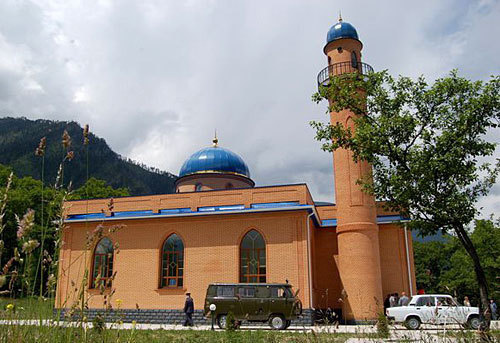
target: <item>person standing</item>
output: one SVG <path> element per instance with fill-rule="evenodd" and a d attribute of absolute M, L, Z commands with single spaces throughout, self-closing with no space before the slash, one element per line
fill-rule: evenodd
<path fill-rule="evenodd" d="M 469 299 L 467 295 L 466 297 L 465 295 L 464 300 L 463 302 L 464 306 L 469 307 L 471 307 L 471 304 Z"/>
<path fill-rule="evenodd" d="M 493 320 L 497 320 L 498 317 L 497 312 L 497 305 L 492 298 L 491 300 L 490 298 L 490 306 L 491 316 Z"/>
<path fill-rule="evenodd" d="M 191 299 L 191 293 L 186 293 L 186 298 L 184 307 L 185 319 L 183 326 L 194 326 L 192 317 L 194 310 L 194 302 L 192 297 Z"/>
<path fill-rule="evenodd" d="M 405 292 L 402 292 L 401 296 L 398 302 L 398 306 L 407 306 L 409 302 L 409 297 L 407 297 Z"/>
<path fill-rule="evenodd" d="M 392 293 L 389 298 L 389 301 L 390 307 L 394 307 L 397 306 L 397 300 L 395 294 L 396 293 Z"/>

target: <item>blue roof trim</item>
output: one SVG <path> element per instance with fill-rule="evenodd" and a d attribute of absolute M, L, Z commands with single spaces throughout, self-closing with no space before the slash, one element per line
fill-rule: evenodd
<path fill-rule="evenodd" d="M 386 224 L 399 221 L 408 220 L 408 218 L 405 218 L 399 215 L 388 215 L 384 216 L 378 216 L 377 219 L 377 224 Z M 327 219 L 321 221 L 321 226 L 326 227 L 336 227 L 337 225 L 337 219 Z"/>
<path fill-rule="evenodd" d="M 103 219 L 106 217 L 104 213 L 92 213 L 90 214 L 83 214 L 69 215 L 66 220 L 70 220 L 87 219 Z"/>
<path fill-rule="evenodd" d="M 152 210 L 146 210 L 142 211 L 126 211 L 114 212 L 113 216 L 116 217 L 131 217 L 140 216 L 151 215 L 153 214 Z"/>
<path fill-rule="evenodd" d="M 159 213 L 155 213 L 151 210 L 139 211 L 127 211 L 115 212 L 112 217 L 107 217 L 102 213 L 80 214 L 67 216 L 66 222 L 88 220 L 93 221 L 103 219 L 101 220 L 112 218 L 148 217 L 189 214 L 198 214 L 218 212 L 228 212 L 235 211 L 244 213 L 245 211 L 260 212 L 254 210 L 261 210 L 263 211 L 276 209 L 289 210 L 296 210 L 302 208 L 307 209 L 309 213 L 313 212 L 316 213 L 311 205 L 301 204 L 297 201 L 292 202 L 261 203 L 251 204 L 251 208 L 246 208 L 242 205 L 211 206 L 199 207 L 197 211 L 193 211 L 189 208 L 165 209 L 160 210 Z M 399 215 L 377 216 L 377 224 L 386 224 L 401 221 L 410 220 Z M 319 223 L 315 215 L 313 219 L 317 225 L 324 228 L 337 226 L 337 219 L 327 219 L 323 220 Z"/>
<path fill-rule="evenodd" d="M 175 209 L 162 209 L 160 210 L 160 214 L 171 214 L 188 213 L 192 213 L 191 208 L 179 208 Z"/>
<path fill-rule="evenodd" d="M 300 205 L 299 201 L 295 201 L 293 202 L 287 202 L 267 203 L 261 203 L 251 204 L 251 208 L 257 209 L 264 208 L 276 208 L 283 207 L 296 206 Z"/>
<path fill-rule="evenodd" d="M 322 220 L 321 225 L 322 226 L 337 226 L 337 219 L 325 219 L 327 220 Z"/>

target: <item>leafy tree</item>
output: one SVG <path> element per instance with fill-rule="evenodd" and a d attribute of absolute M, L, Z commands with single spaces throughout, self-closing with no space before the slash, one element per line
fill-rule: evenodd
<path fill-rule="evenodd" d="M 418 289 L 424 289 L 426 293 L 441 293 L 440 284 L 442 273 L 443 273 L 452 268 L 450 257 L 453 252 L 453 247 L 448 236 L 445 241 L 434 241 L 422 242 L 414 241 L 413 244 L 415 271 Z"/>
<path fill-rule="evenodd" d="M 495 181 L 500 168 L 500 160 L 493 166 L 477 161 L 494 153 L 496 144 L 486 140 L 485 135 L 489 129 L 497 127 L 500 119 L 500 76 L 492 76 L 488 82 L 477 81 L 473 82 L 461 77 L 455 71 L 429 85 L 423 77 L 413 80 L 407 77 L 393 78 L 385 71 L 361 76 L 357 73 L 353 73 L 330 77 L 329 84 L 321 87 L 313 97 L 313 101 L 329 100 L 329 111 L 351 110 L 356 127 L 355 133 L 341 123 L 311 122 L 316 131 L 316 139 L 323 142 L 322 148 L 327 151 L 343 148 L 352 150 L 354 161 L 368 161 L 373 167 L 373 175 L 364 175 L 359 181 L 364 191 L 386 201 L 386 208 L 400 212 L 411 219 L 410 227 L 419 230 L 422 235 L 436 234 L 439 230 L 454 233 L 471 259 L 478 283 L 482 309 L 488 309 L 488 287 L 484 271 L 474 243 L 470 238 L 467 228 L 479 212 L 475 205 L 480 197 L 486 195 Z M 490 315 L 488 310 L 486 319 L 489 324 Z"/>
<path fill-rule="evenodd" d="M 477 220 L 474 230 L 470 236 L 471 240 L 477 248 L 477 252 L 484 270 L 489 290 L 491 290 L 491 298 L 500 299 L 500 291 L 497 278 L 500 274 L 500 223 L 489 220 Z M 452 245 L 453 252 L 449 258 L 449 262 L 452 267 L 444 271 L 441 275 L 440 285 L 442 288 L 451 289 L 461 296 L 467 295 L 472 299 L 476 300 L 474 295 L 478 287 L 477 281 L 471 271 L 474 267 L 472 262 L 467 253 L 457 238 L 453 237 L 449 245 Z"/>
<path fill-rule="evenodd" d="M 119 188 L 115 189 L 112 187 L 106 184 L 106 181 L 98 179 L 91 177 L 84 185 L 72 193 L 69 200 L 91 199 L 96 198 L 121 197 L 119 196 L 130 196 L 129 192 L 127 188 Z"/>

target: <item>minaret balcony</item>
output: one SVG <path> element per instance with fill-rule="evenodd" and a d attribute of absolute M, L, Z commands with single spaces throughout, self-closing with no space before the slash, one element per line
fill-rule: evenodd
<path fill-rule="evenodd" d="M 371 73 L 375 70 L 368 64 L 362 62 L 358 62 L 354 63 L 351 61 L 344 61 L 346 62 L 341 62 L 330 65 L 319 72 L 317 79 L 318 86 L 326 86 L 329 84 L 330 78 L 336 76 L 348 73 L 358 73 L 364 75 Z"/>

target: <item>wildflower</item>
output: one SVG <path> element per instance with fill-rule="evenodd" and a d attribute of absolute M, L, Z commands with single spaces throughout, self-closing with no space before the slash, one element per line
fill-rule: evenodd
<path fill-rule="evenodd" d="M 68 149 L 70 147 L 71 143 L 71 138 L 67 130 L 64 130 L 64 132 L 62 138 L 62 144 L 64 148 Z"/>
<path fill-rule="evenodd" d="M 35 214 L 35 210 L 29 209 L 27 211 L 21 220 L 20 220 L 18 216 L 16 214 L 16 220 L 18 224 L 17 238 L 20 239 L 27 235 L 34 225 Z"/>
<path fill-rule="evenodd" d="M 132 329 L 135 329 L 136 327 L 136 322 L 134 319 L 132 322 Z"/>
<path fill-rule="evenodd" d="M 39 143 L 39 146 L 36 148 L 35 153 L 36 156 L 44 156 L 45 152 L 46 144 L 46 137 L 42 137 Z"/>
<path fill-rule="evenodd" d="M 9 303 L 6 307 L 6 308 L 8 311 L 13 310 L 15 306 L 13 305 L 15 304 Z"/>
<path fill-rule="evenodd" d="M 84 144 L 84 145 L 88 145 L 89 143 L 89 126 L 90 125 L 86 124 L 83 130 Z"/>
<path fill-rule="evenodd" d="M 121 307 L 123 301 L 121 300 L 123 299 L 117 299 L 115 300 L 116 302 L 118 307 Z"/>
<path fill-rule="evenodd" d="M 85 324 L 87 321 L 88 320 L 86 316 L 84 316 L 83 319 L 82 319 Z"/>
<path fill-rule="evenodd" d="M 22 251 L 28 254 L 32 252 L 34 250 L 39 246 L 39 242 L 36 240 L 30 240 L 26 242 L 24 242 L 22 247 Z"/>
<path fill-rule="evenodd" d="M 72 151 L 68 151 L 66 157 L 67 160 L 71 161 L 74 157 L 74 152 Z"/>

